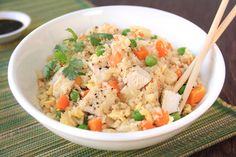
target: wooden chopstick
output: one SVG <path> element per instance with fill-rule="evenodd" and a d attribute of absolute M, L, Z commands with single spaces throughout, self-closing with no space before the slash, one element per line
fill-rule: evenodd
<path fill-rule="evenodd" d="M 215 35 L 214 34 L 213 42 L 210 47 L 216 42 L 228 26 L 232 21 L 236 15 L 236 4 L 234 7 L 226 17 L 219 27 L 218 28 Z M 178 92 L 181 87 L 182 87 L 189 77 L 191 73 L 195 63 L 196 62 L 196 58 L 195 58 L 184 73 L 178 80 L 175 85 L 173 89 L 174 92 Z"/>
<path fill-rule="evenodd" d="M 228 14 L 224 20 L 218 28 L 213 40 L 213 43 L 215 43 L 219 38 L 225 30 L 235 17 L 236 15 L 236 6 L 235 4 L 232 10 L 231 10 L 229 14 Z"/>
<path fill-rule="evenodd" d="M 195 82 L 197 78 L 200 71 L 200 68 L 203 61 L 211 45 L 211 43 L 213 43 L 214 34 L 215 34 L 221 20 L 225 10 L 229 1 L 230 0 L 222 0 L 222 1 L 214 19 L 208 34 L 206 38 L 206 40 L 200 54 L 195 58 L 197 58 L 191 74 L 189 78 L 183 94 L 182 100 L 179 107 L 179 111 L 181 114 L 183 107 L 184 107 L 187 100 L 192 89 L 193 85 Z"/>

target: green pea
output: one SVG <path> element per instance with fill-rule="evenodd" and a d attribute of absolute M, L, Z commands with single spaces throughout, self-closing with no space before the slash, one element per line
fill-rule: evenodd
<path fill-rule="evenodd" d="M 175 119 L 173 120 L 176 121 L 180 119 L 181 117 L 180 113 L 178 112 L 176 112 L 169 115 L 171 116 Z"/>
<path fill-rule="evenodd" d="M 147 56 L 145 59 L 145 64 L 150 67 L 156 65 L 157 63 L 157 59 L 153 56 Z"/>
<path fill-rule="evenodd" d="M 137 43 L 134 39 L 130 39 L 130 47 L 133 48 L 137 47 Z"/>
<path fill-rule="evenodd" d="M 103 55 L 103 54 L 105 51 L 105 47 L 101 45 L 99 45 L 97 46 L 95 52 L 96 50 L 96 55 L 99 56 Z"/>
<path fill-rule="evenodd" d="M 157 39 L 159 37 L 157 35 L 153 35 L 152 37 L 151 35 L 151 39 Z"/>
<path fill-rule="evenodd" d="M 122 35 L 127 36 L 128 32 L 130 32 L 130 29 L 128 27 L 126 30 L 125 28 L 122 32 Z"/>
<path fill-rule="evenodd" d="M 88 125 L 86 124 L 81 124 L 77 126 L 77 128 L 84 129 L 84 130 L 88 130 Z"/>
<path fill-rule="evenodd" d="M 138 110 L 135 110 L 132 114 L 132 118 L 136 121 L 142 121 L 145 117 L 145 116 L 141 114 Z"/>
<path fill-rule="evenodd" d="M 185 51 L 186 53 L 186 47 L 180 47 L 182 48 L 178 48 L 178 50 L 177 50 L 179 55 L 182 55 L 180 56 L 184 55 Z"/>
<path fill-rule="evenodd" d="M 179 90 L 178 92 L 181 96 L 183 94 L 186 87 L 186 85 L 183 85 Z"/>
<path fill-rule="evenodd" d="M 77 102 L 78 98 L 80 98 L 79 93 L 77 90 L 72 90 L 70 94 L 70 98 L 73 102 Z"/>

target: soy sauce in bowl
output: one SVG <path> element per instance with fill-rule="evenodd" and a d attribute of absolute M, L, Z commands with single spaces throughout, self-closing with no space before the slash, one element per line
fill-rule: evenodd
<path fill-rule="evenodd" d="M 0 35 L 1 35 L 5 34 L 10 33 L 19 29 L 23 26 L 23 23 L 19 21 L 11 19 L 0 19 Z"/>
<path fill-rule="evenodd" d="M 31 23 L 31 19 L 30 16 L 22 12 L 14 11 L 0 11 L 0 45 L 14 40 L 20 37 L 22 34 L 30 24 Z"/>

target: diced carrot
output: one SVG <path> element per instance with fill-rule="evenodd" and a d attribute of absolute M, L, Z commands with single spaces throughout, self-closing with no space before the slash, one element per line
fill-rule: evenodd
<path fill-rule="evenodd" d="M 88 121 L 88 126 L 90 130 L 95 131 L 102 131 L 102 122 L 100 118 L 94 118 Z"/>
<path fill-rule="evenodd" d="M 56 105 L 59 110 L 65 110 L 66 108 L 67 107 L 68 107 L 70 102 L 68 96 L 64 95 L 60 96 L 60 98 L 58 100 L 57 105 Z"/>
<path fill-rule="evenodd" d="M 144 60 L 148 55 L 149 53 L 147 49 L 143 46 L 141 47 L 139 47 L 141 48 L 137 51 L 133 53 L 141 60 Z"/>
<path fill-rule="evenodd" d="M 88 89 L 80 93 L 81 95 L 81 97 L 85 97 L 88 93 L 90 90 Z"/>
<path fill-rule="evenodd" d="M 163 126 L 164 125 L 168 123 L 169 121 L 169 115 L 167 111 L 163 111 L 163 109 L 161 113 L 156 113 L 158 116 L 155 120 L 154 122 L 157 127 Z"/>
<path fill-rule="evenodd" d="M 188 98 L 187 103 L 191 105 L 192 106 L 194 106 L 201 101 L 204 96 L 206 91 L 204 86 L 203 85 L 199 85 L 195 87 L 194 87 L 191 92 Z"/>
<path fill-rule="evenodd" d="M 182 75 L 182 73 L 181 69 L 178 68 L 176 71 L 176 73 L 179 79 Z"/>
<path fill-rule="evenodd" d="M 159 57 L 163 57 L 166 56 L 166 55 L 168 51 L 168 47 L 171 47 L 165 44 L 167 43 L 165 43 L 161 40 L 158 40 L 156 43 L 156 49 Z"/>
<path fill-rule="evenodd" d="M 140 32 L 138 33 L 140 37 L 144 37 L 144 33 Z"/>
<path fill-rule="evenodd" d="M 145 130 L 155 128 L 155 127 L 152 123 L 152 122 L 145 120 L 143 120 L 141 124 L 142 131 L 143 130 Z"/>
<path fill-rule="evenodd" d="M 120 52 L 119 54 L 118 52 L 114 55 L 109 56 L 109 64 L 114 67 L 115 66 L 122 60 L 122 56 Z"/>
<path fill-rule="evenodd" d="M 82 80 L 80 76 L 77 76 L 75 80 L 75 84 L 79 86 L 83 85 L 82 84 Z"/>
<path fill-rule="evenodd" d="M 118 81 L 114 79 L 112 79 L 108 81 L 108 84 L 113 88 L 117 90 L 117 93 L 121 92 L 120 91 L 120 89 Z"/>

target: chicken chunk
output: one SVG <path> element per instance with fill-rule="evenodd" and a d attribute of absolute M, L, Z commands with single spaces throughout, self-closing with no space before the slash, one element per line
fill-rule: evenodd
<path fill-rule="evenodd" d="M 97 87 L 93 87 L 95 88 L 90 89 L 89 93 L 79 102 L 80 108 L 84 111 L 97 116 L 101 116 L 105 114 L 103 113 L 109 113 L 111 105 L 115 104 L 115 102 L 117 98 L 117 94 L 116 90 L 109 89 L 102 89 Z"/>
<path fill-rule="evenodd" d="M 95 79 L 96 79 L 96 82 L 101 82 L 109 80 L 109 78 L 110 78 L 112 74 L 112 70 L 110 69 L 109 68 L 108 61 L 107 63 L 107 58 L 103 56 L 101 57 L 94 56 L 91 63 L 89 63 L 89 68 L 93 71 Z"/>
<path fill-rule="evenodd" d="M 133 89 L 140 89 L 150 82 L 151 80 L 151 75 L 149 73 L 138 66 L 137 66 L 133 68 L 132 72 L 131 72 L 123 79 L 124 83 L 127 83 L 127 86 Z"/>
<path fill-rule="evenodd" d="M 181 99 L 181 95 L 178 94 L 172 91 L 166 90 L 163 91 L 162 100 L 162 109 L 166 111 L 170 114 L 178 111 L 178 109 L 179 103 Z"/>
<path fill-rule="evenodd" d="M 53 96 L 57 97 L 56 98 L 61 96 L 62 95 L 68 94 L 71 90 L 73 86 L 74 82 L 73 80 L 70 80 L 63 75 L 62 72 L 63 68 L 61 68 L 54 76 L 50 83 L 52 86 Z"/>

